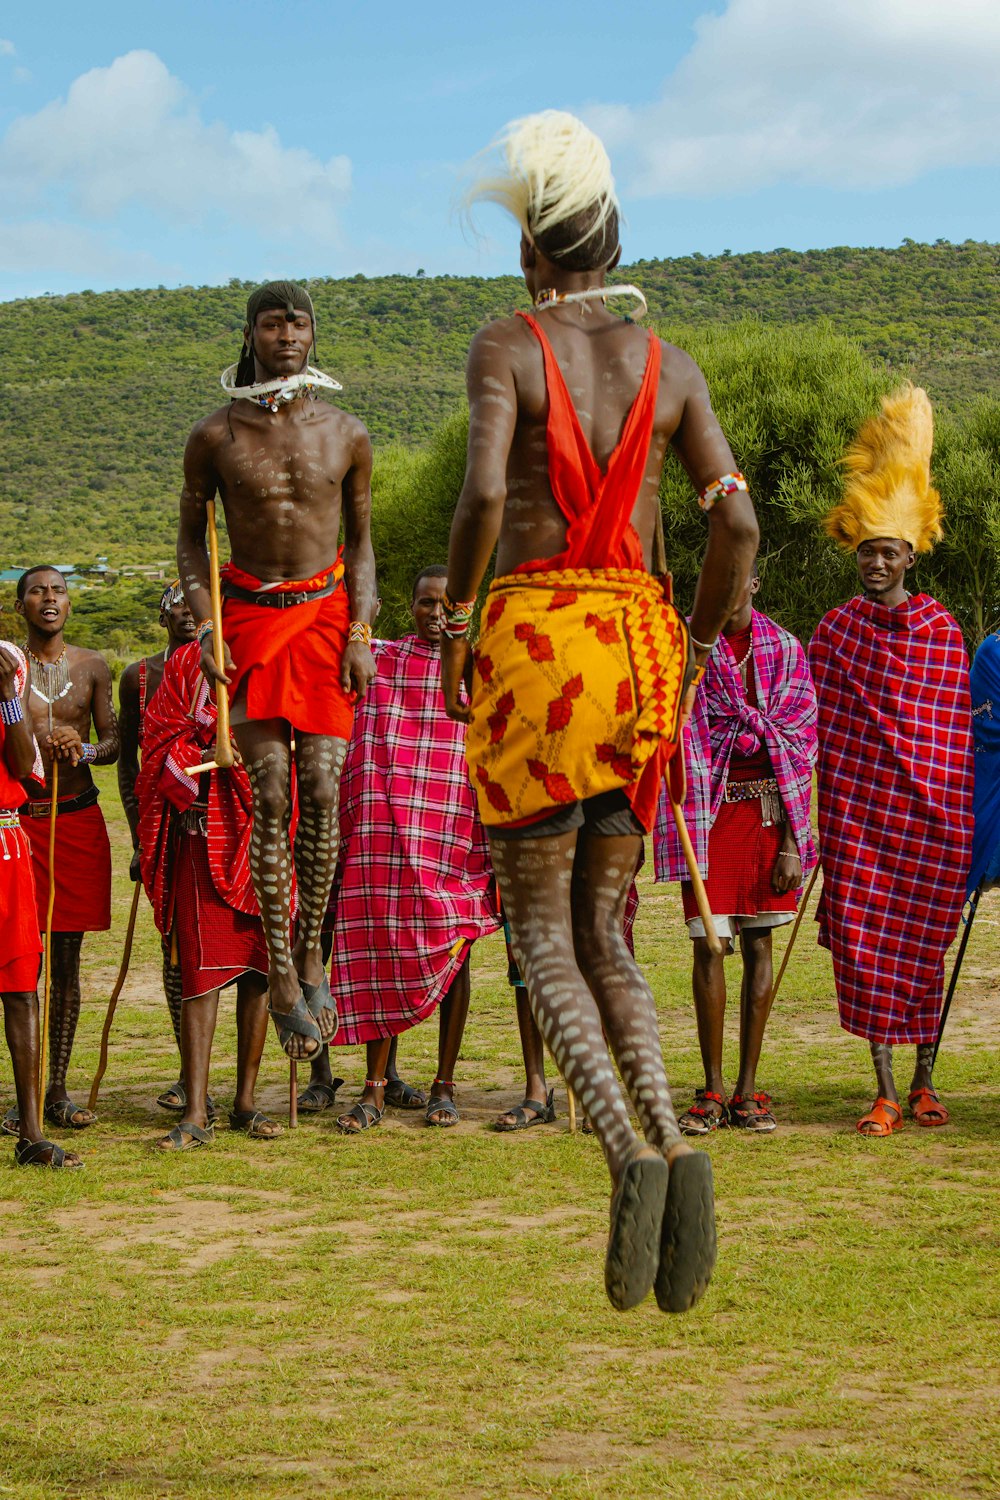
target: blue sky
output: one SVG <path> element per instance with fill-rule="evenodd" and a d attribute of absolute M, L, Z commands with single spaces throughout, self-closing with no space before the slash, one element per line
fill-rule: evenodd
<path fill-rule="evenodd" d="M 647 0 L 615 7 L 584 0 L 419 6 L 356 0 L 228 0 L 71 4 L 57 2 L 0 11 L 0 298 L 114 286 L 201 284 L 274 275 L 375 275 L 393 271 L 492 275 L 516 269 L 516 231 L 491 207 L 481 211 L 479 241 L 465 233 L 452 208 L 466 163 L 514 115 L 549 106 L 573 109 L 601 132 L 611 153 L 627 219 L 625 258 L 840 244 L 897 245 L 903 238 L 1000 240 L 1000 5 L 990 0 Z"/>

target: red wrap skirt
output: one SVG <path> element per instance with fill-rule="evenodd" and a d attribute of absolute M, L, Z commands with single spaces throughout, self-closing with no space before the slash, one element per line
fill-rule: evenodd
<path fill-rule="evenodd" d="M 0 994 L 29 993 L 36 989 L 42 945 L 36 908 L 35 887 L 30 846 L 22 827 L 0 829 L 0 927 L 3 931 L 0 949 Z"/>
<path fill-rule="evenodd" d="M 267 975 L 268 958 L 260 916 L 248 916 L 230 907 L 217 893 L 209 866 L 206 836 L 185 831 L 180 834 L 175 873 L 176 901 L 174 911 L 183 999 L 191 999 L 230 985 L 251 970 Z"/>
<path fill-rule="evenodd" d="M 704 884 L 713 916 L 752 916 L 774 912 L 795 912 L 799 892 L 776 893 L 771 882 L 775 864 L 784 836 L 785 826 L 782 822 L 764 827 L 759 798 L 744 801 L 723 802 L 709 834 L 708 853 L 708 875 Z M 682 887 L 685 921 L 699 916 L 691 882 L 684 881 Z"/>
<path fill-rule="evenodd" d="M 111 850 L 105 820 L 97 802 L 72 812 L 57 812 L 54 869 L 55 900 L 52 927 L 53 932 L 84 932 L 109 930 L 111 923 Z M 49 816 L 33 818 L 22 812 L 22 824 L 31 847 L 39 927 L 45 929 L 49 889 Z M 73 798 L 59 798 L 59 805 Z"/>

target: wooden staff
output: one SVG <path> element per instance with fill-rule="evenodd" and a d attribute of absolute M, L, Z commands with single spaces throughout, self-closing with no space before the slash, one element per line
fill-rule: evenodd
<path fill-rule="evenodd" d="M 984 884 L 981 880 L 971 899 L 969 912 L 959 946 L 940 1019 L 931 1062 L 931 1070 L 935 1066 L 945 1026 L 951 1006 L 972 928 L 982 892 Z"/>
<path fill-rule="evenodd" d="M 288 1129 L 296 1129 L 298 1109 L 297 1100 L 297 1063 L 296 1059 L 289 1059 L 289 1092 Z"/>
<path fill-rule="evenodd" d="M 820 868 L 818 861 L 813 870 L 807 887 L 800 903 L 788 942 L 785 949 L 777 977 L 772 988 L 771 1003 L 773 1005 L 789 961 L 794 944 Z"/>
<path fill-rule="evenodd" d="M 225 651 L 222 630 L 222 603 L 215 501 L 213 497 L 206 504 L 208 553 L 209 559 L 213 651 L 217 671 L 225 672 Z M 215 760 L 184 769 L 192 778 L 206 771 L 228 768 L 235 764 L 230 738 L 229 705 L 228 688 L 224 682 L 215 682 L 217 713 Z"/>
<path fill-rule="evenodd" d="M 576 1133 L 577 1128 L 576 1111 L 576 1100 L 574 1092 L 567 1083 L 566 1087 L 569 1133 Z"/>
<path fill-rule="evenodd" d="M 48 856 L 48 877 L 49 883 L 45 935 L 44 973 L 39 1062 L 38 1091 L 38 1108 L 41 1115 L 44 1111 L 48 1051 L 51 983 L 51 946 L 55 896 L 55 846 L 58 788 L 58 761 L 54 754 L 51 763 Z"/>
<path fill-rule="evenodd" d="M 141 881 L 135 881 L 133 894 L 122 959 L 118 975 L 107 1009 L 102 1032 L 98 1067 L 91 1086 L 88 1104 L 88 1109 L 93 1110 L 96 1104 L 100 1085 L 107 1068 L 109 1036 L 118 1000 L 128 973 L 139 901 L 142 888 Z"/>
<path fill-rule="evenodd" d="M 705 934 L 709 949 L 712 953 L 722 956 L 722 945 L 715 930 L 714 919 L 680 804 L 671 797 L 670 802 L 679 839 L 683 850 L 699 913 L 705 929 Z"/>

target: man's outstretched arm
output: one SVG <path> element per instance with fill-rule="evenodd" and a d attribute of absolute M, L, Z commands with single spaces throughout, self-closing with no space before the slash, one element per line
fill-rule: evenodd
<path fill-rule="evenodd" d="M 759 531 L 750 496 L 740 491 L 720 499 L 708 512 L 708 540 L 695 594 L 690 628 L 694 639 L 711 646 L 721 632 L 749 578 L 759 542 Z M 693 360 L 686 360 L 686 394 L 683 414 L 673 439 L 674 448 L 698 494 L 723 476 L 736 470 L 735 459 L 713 411 L 704 377 Z M 696 650 L 696 655 L 703 661 L 708 653 Z"/>
<path fill-rule="evenodd" d="M 466 472 L 450 533 L 447 589 L 452 602 L 471 601 L 476 597 L 500 531 L 506 498 L 507 465 L 517 421 L 517 394 L 508 351 L 491 329 L 484 329 L 473 341 L 467 363 L 467 390 L 469 406 L 469 429 Z M 469 709 L 459 701 L 461 683 L 468 675 L 472 655 L 466 640 L 441 638 L 442 685 L 448 716 L 461 722 L 469 722 Z"/>
<path fill-rule="evenodd" d="M 342 510 L 344 533 L 343 555 L 351 621 L 371 625 L 374 621 L 377 605 L 376 567 L 371 538 L 371 503 L 372 448 L 368 433 L 361 427 L 352 452 L 352 464 L 342 484 Z M 354 688 L 359 700 L 363 697 L 377 669 L 370 648 L 358 640 L 346 645 L 342 665 L 342 687 L 346 693 Z"/>

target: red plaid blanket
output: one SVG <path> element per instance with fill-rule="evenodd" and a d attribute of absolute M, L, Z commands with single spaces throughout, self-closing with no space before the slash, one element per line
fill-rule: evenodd
<path fill-rule="evenodd" d="M 958 928 L 971 849 L 973 773 L 972 728 L 967 655 L 957 624 L 939 603 L 921 594 L 892 609 L 859 597 L 825 615 L 808 646 L 819 706 L 818 813 L 824 886 L 818 914 L 820 944 L 831 948 L 842 1026 L 855 1034 L 884 1043 L 921 1043 L 935 1040 L 942 993 L 944 956 Z"/>
<path fill-rule="evenodd" d="M 335 915 L 331 984 L 342 1017 L 336 1044 L 347 1045 L 399 1034 L 426 1018 L 448 991 L 472 941 L 500 927 L 485 833 L 479 821 L 465 759 L 465 728 L 446 718 L 441 694 L 439 652 L 413 636 L 377 647 L 378 673 L 358 711 L 341 781 L 341 856 L 331 904 Z"/>

